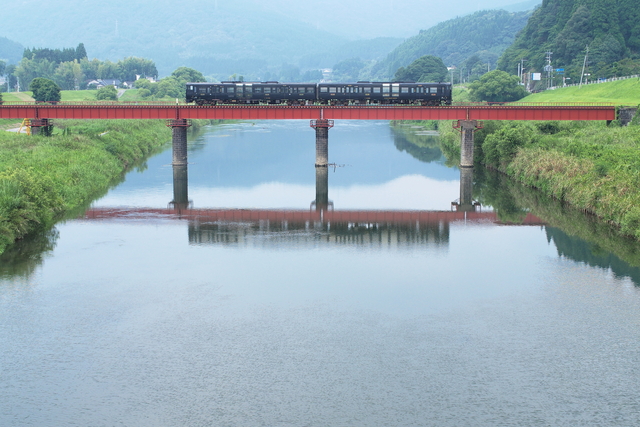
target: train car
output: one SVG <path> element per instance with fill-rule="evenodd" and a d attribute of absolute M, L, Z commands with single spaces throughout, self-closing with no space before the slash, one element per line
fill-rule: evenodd
<path fill-rule="evenodd" d="M 318 83 L 318 99 L 322 104 L 337 105 L 368 104 L 405 104 L 428 105 L 434 106 L 451 104 L 451 83 L 426 83 L 388 82 L 358 82 L 356 83 Z"/>
<path fill-rule="evenodd" d="M 187 83 L 186 98 L 187 103 L 194 102 L 199 105 L 234 104 L 255 104 L 262 103 L 273 104 L 302 105 L 315 102 L 317 89 L 316 84 L 267 82 L 223 82 L 219 83 Z"/>
<path fill-rule="evenodd" d="M 239 82 L 231 81 L 218 83 L 187 83 L 186 92 L 186 101 L 202 105 L 231 104 L 274 104 L 303 105 L 315 103 L 330 105 L 389 104 L 403 104 L 433 106 L 450 105 L 452 98 L 450 83 L 377 82 L 337 83 L 319 83 Z"/>

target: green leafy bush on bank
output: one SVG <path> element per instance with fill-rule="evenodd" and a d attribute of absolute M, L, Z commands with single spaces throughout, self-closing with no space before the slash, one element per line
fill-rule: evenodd
<path fill-rule="evenodd" d="M 0 132 L 0 254 L 10 244 L 29 233 L 49 227 L 65 213 L 89 203 L 95 197 L 103 192 L 130 167 L 153 151 L 170 141 L 170 131 L 162 121 L 56 121 L 56 130 L 53 137 L 19 135 L 8 132 Z"/>

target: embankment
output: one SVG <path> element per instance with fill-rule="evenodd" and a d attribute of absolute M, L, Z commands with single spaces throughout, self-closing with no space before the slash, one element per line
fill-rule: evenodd
<path fill-rule="evenodd" d="M 122 179 L 123 173 L 155 151 L 170 143 L 172 133 L 163 121 L 120 121 L 56 121 L 56 131 L 52 137 L 19 135 L 11 132 L 0 132 L 0 254 L 8 245 L 30 233 L 50 227 L 65 215 L 83 208 Z"/>
<path fill-rule="evenodd" d="M 475 161 L 500 171 L 519 182 L 538 189 L 545 194 L 598 217 L 603 221 L 616 225 L 622 234 L 640 239 L 640 119 L 637 115 L 629 127 L 620 127 L 613 123 L 610 127 L 603 123 L 579 122 L 485 122 L 485 128 L 476 132 Z M 443 128 L 444 134 L 442 139 L 443 149 L 449 158 L 459 158 L 459 133 Z"/>

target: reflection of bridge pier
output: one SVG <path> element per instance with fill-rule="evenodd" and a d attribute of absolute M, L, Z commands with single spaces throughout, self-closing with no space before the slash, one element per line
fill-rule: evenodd
<path fill-rule="evenodd" d="M 452 203 L 452 205 L 456 211 L 465 212 L 475 212 L 478 208 L 481 205 L 473 200 L 473 167 L 460 167 L 460 197 L 458 201 Z"/>
<path fill-rule="evenodd" d="M 188 165 L 173 165 L 173 199 L 170 204 L 177 210 L 188 209 L 190 205 L 188 198 Z"/>
<path fill-rule="evenodd" d="M 328 167 L 316 167 L 316 197 L 314 202 L 312 202 L 312 206 L 314 205 L 317 212 L 326 211 L 329 207 L 329 206 L 333 207 L 333 203 L 329 201 L 328 192 Z"/>

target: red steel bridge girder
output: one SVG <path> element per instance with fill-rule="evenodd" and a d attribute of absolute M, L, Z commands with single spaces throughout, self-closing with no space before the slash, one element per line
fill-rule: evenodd
<path fill-rule="evenodd" d="M 207 107 L 187 105 L 31 105 L 0 105 L 0 119 L 46 118 L 51 119 L 160 119 L 164 120 L 195 119 L 258 120 L 315 120 L 319 119 L 340 120 L 600 120 L 607 121 L 616 119 L 615 106 L 574 105 L 499 105 L 450 106 L 442 107 L 388 106 L 359 106 L 337 107 L 328 106 L 230 105 Z"/>

